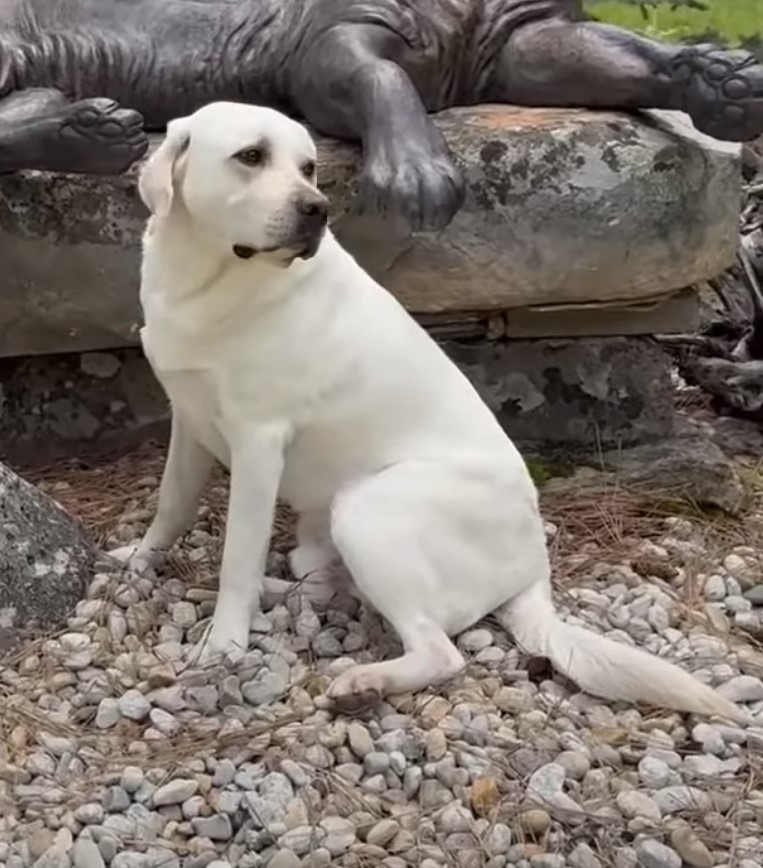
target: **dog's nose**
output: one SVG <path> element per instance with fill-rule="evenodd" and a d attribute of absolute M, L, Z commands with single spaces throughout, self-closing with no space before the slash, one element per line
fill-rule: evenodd
<path fill-rule="evenodd" d="M 325 200 L 308 199 L 310 200 L 301 200 L 297 202 L 297 212 L 305 223 L 321 226 L 325 226 L 328 220 L 328 202 Z"/>

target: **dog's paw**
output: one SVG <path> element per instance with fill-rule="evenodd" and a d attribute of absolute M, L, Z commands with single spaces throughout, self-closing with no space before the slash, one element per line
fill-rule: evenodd
<path fill-rule="evenodd" d="M 188 660 L 190 666 L 197 667 L 207 667 L 223 663 L 233 666 L 240 662 L 246 653 L 248 648 L 249 623 L 230 629 L 222 629 L 212 621 L 201 639 L 191 651 Z"/>
<path fill-rule="evenodd" d="M 329 686 L 325 695 L 330 699 L 341 709 L 349 711 L 373 705 L 389 692 L 389 687 L 386 676 L 380 670 L 379 664 L 352 666 L 340 674 Z"/>
<path fill-rule="evenodd" d="M 123 565 L 126 569 L 140 576 L 151 576 L 160 560 L 159 552 L 142 550 L 139 543 L 133 543 L 106 552 L 108 557 Z"/>

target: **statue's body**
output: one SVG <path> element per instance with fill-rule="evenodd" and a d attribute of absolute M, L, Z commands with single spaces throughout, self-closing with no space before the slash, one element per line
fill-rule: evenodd
<path fill-rule="evenodd" d="M 454 105 L 487 102 L 602 108 L 672 108 L 688 111 L 699 128 L 720 138 L 745 141 L 763 133 L 763 68 L 747 53 L 657 43 L 623 30 L 583 20 L 580 0 L 0 0 L 0 172 L 25 168 L 117 174 L 146 152 L 145 129 L 161 129 L 170 118 L 188 113 L 210 100 L 231 99 L 271 105 L 303 118 L 323 133 L 362 141 L 364 152 L 364 195 L 373 208 L 401 210 L 415 226 L 444 226 L 461 203 L 462 185 L 443 140 L 425 113 Z"/>

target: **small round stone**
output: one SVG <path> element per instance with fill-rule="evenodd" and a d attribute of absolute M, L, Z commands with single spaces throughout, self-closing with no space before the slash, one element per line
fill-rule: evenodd
<path fill-rule="evenodd" d="M 637 843 L 635 849 L 639 864 L 645 868 L 681 868 L 682 862 L 680 855 L 671 848 L 654 839 L 646 838 Z"/>
<path fill-rule="evenodd" d="M 151 704 L 139 690 L 132 689 L 127 691 L 121 696 L 117 700 L 119 711 L 123 717 L 133 721 L 140 722 L 146 718 L 151 710 Z"/>

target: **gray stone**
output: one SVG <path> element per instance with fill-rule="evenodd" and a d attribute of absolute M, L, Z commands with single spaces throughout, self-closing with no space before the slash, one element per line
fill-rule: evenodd
<path fill-rule="evenodd" d="M 654 839 L 643 839 L 636 844 L 636 853 L 639 864 L 645 868 L 681 868 L 682 863 L 681 858 L 674 850 Z"/>
<path fill-rule="evenodd" d="M 112 786 L 107 788 L 103 800 L 103 806 L 106 811 L 120 813 L 126 811 L 131 803 L 130 795 L 120 786 Z"/>
<path fill-rule="evenodd" d="M 138 791 L 144 782 L 144 772 L 140 767 L 134 766 L 128 766 L 123 769 L 120 780 L 120 786 L 128 793 L 134 793 Z"/>
<path fill-rule="evenodd" d="M 579 842 L 568 856 L 568 864 L 573 868 L 601 868 L 602 862 L 590 845 L 584 842 Z"/>
<path fill-rule="evenodd" d="M 127 691 L 117 699 L 118 708 L 122 716 L 134 721 L 139 722 L 146 718 L 151 710 L 151 705 L 147 698 L 137 689 L 132 689 Z"/>
<path fill-rule="evenodd" d="M 374 742 L 365 726 L 358 722 L 351 722 L 348 727 L 347 732 L 350 747 L 355 755 L 362 759 L 374 750 Z"/>
<path fill-rule="evenodd" d="M 90 448 L 130 445 L 155 430 L 167 416 L 166 397 L 140 351 L 131 349 L 116 352 L 122 364 L 116 377 L 106 381 L 84 374 L 75 355 L 32 357 L 0 370 L 0 388 L 5 406 L 14 406 L 14 413 L 0 413 L 0 454 L 15 462 L 53 460 L 71 450 L 72 446 L 87 443 Z"/>
<path fill-rule="evenodd" d="M 72 612 L 85 593 L 95 555 L 95 551 L 77 522 L 72 518 L 52 499 L 0 463 L 0 612 L 0 648 L 19 641 L 26 629 L 57 626 Z M 6 398 L 0 388 L 0 412 Z M 15 414 L 7 411 L 0 413 L 1 419 Z"/>
<path fill-rule="evenodd" d="M 279 674 L 268 670 L 264 670 L 256 679 L 244 683 L 241 687 L 242 695 L 247 702 L 255 706 L 266 705 L 276 700 L 284 694 L 288 686 L 287 680 Z"/>
<path fill-rule="evenodd" d="M 315 848 L 321 845 L 327 833 L 319 826 L 311 826 L 306 825 L 293 828 L 280 837 L 278 843 L 279 847 L 293 852 L 296 856 L 303 856 Z"/>
<path fill-rule="evenodd" d="M 71 860 L 69 855 L 65 850 L 58 846 L 54 845 L 43 853 L 34 863 L 33 868 L 70 868 L 71 864 Z"/>
<path fill-rule="evenodd" d="M 480 651 L 492 645 L 494 640 L 493 634 L 490 630 L 482 628 L 470 630 L 460 635 L 458 639 L 458 644 L 461 649 L 468 652 L 475 653 Z"/>
<path fill-rule="evenodd" d="M 488 832 L 483 841 L 483 845 L 491 855 L 500 855 L 506 853 L 511 845 L 512 839 L 512 833 L 510 828 L 505 823 L 497 822 L 492 824 Z"/>
<path fill-rule="evenodd" d="M 562 445 L 569 447 L 626 446 L 652 439 L 670 437 L 674 430 L 673 409 L 674 399 L 670 376 L 671 363 L 665 352 L 652 342 L 637 338 L 618 338 L 514 341 L 506 343 L 444 341 L 442 347 L 467 376 L 508 433 L 520 444 Z"/>
<path fill-rule="evenodd" d="M 715 861 L 708 848 L 689 826 L 676 828 L 671 834 L 671 845 L 680 856 L 685 863 L 696 868 L 713 868 Z"/>
<path fill-rule="evenodd" d="M 660 806 L 651 798 L 645 794 L 636 790 L 623 790 L 617 794 L 616 803 L 618 810 L 627 818 L 633 818 L 640 817 L 656 824 L 661 820 L 662 812 Z"/>
<path fill-rule="evenodd" d="M 287 849 L 279 849 L 271 859 L 267 862 L 268 868 L 301 868 L 302 863 L 300 858 L 293 852 Z"/>
<path fill-rule="evenodd" d="M 706 792 L 696 787 L 686 786 L 670 786 L 658 790 L 653 797 L 663 814 L 671 814 L 686 811 L 694 811 L 702 814 L 712 810 L 713 804 L 711 796 Z"/>
<path fill-rule="evenodd" d="M 385 848 L 395 837 L 400 829 L 399 823 L 395 820 L 391 819 L 383 819 L 376 823 L 366 834 L 366 843 L 376 847 Z"/>
<path fill-rule="evenodd" d="M 686 498 L 699 505 L 718 507 L 731 513 L 738 513 L 744 501 L 744 490 L 731 462 L 708 437 L 688 430 L 678 432 L 676 439 L 603 454 L 602 461 L 604 467 L 616 473 L 621 483 L 631 488 L 640 488 Z"/>
<path fill-rule="evenodd" d="M 74 814 L 74 818 L 83 825 L 97 825 L 103 822 L 104 814 L 104 810 L 101 804 L 94 803 L 86 803 L 76 808 Z"/>
<path fill-rule="evenodd" d="M 567 775 L 564 767 L 555 763 L 548 763 L 536 770 L 530 777 L 527 788 L 527 799 L 540 806 L 544 806 L 548 804 L 553 804 L 557 796 L 562 793 L 565 779 Z"/>
<path fill-rule="evenodd" d="M 105 862 L 101 852 L 95 842 L 90 839 L 81 836 L 75 843 L 73 848 L 72 855 L 74 868 L 105 868 Z"/>
<path fill-rule="evenodd" d="M 340 817 L 326 817 L 320 821 L 320 826 L 326 834 L 321 843 L 329 851 L 333 857 L 338 857 L 347 852 L 356 840 L 355 828 L 351 821 Z"/>
<path fill-rule="evenodd" d="M 638 770 L 639 778 L 646 787 L 650 789 L 657 789 L 663 787 L 670 777 L 670 768 L 666 763 L 655 757 L 649 755 L 642 758 L 638 765 Z"/>
<path fill-rule="evenodd" d="M 732 463 L 712 441 L 693 426 L 682 424 L 679 429 L 672 429 L 673 436 L 654 443 L 644 443 L 628 448 L 605 451 L 594 458 L 595 468 L 583 467 L 568 478 L 551 479 L 546 488 L 550 492 L 578 491 L 616 484 L 635 490 L 686 498 L 694 503 L 720 508 L 731 513 L 738 513 L 744 500 L 744 491 Z M 640 397 L 636 402 L 647 402 L 647 417 L 637 417 L 631 432 L 635 437 L 647 440 L 652 426 L 642 424 L 651 412 L 657 412 L 659 402 L 649 395 L 647 379 L 640 382 Z"/>
<path fill-rule="evenodd" d="M 226 814 L 218 814 L 210 817 L 196 817 L 191 821 L 194 832 L 199 836 L 208 838 L 213 841 L 227 841 L 232 837 L 233 831 L 230 819 Z"/>
<path fill-rule="evenodd" d="M 759 678 L 749 675 L 739 675 L 720 685 L 718 691 L 727 698 L 734 702 L 754 702 L 763 701 L 763 681 Z"/>
<path fill-rule="evenodd" d="M 155 808 L 171 805 L 180 804 L 188 799 L 198 791 L 199 785 L 197 781 L 192 779 L 183 779 L 179 778 L 170 781 L 156 789 L 152 798 L 152 803 Z"/>
<path fill-rule="evenodd" d="M 756 585 L 748 590 L 744 594 L 744 598 L 754 606 L 759 607 L 763 607 L 763 584 L 759 585 Z"/>

